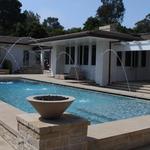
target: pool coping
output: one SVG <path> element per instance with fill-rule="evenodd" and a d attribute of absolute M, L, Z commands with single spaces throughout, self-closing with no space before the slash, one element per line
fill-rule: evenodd
<path fill-rule="evenodd" d="M 127 146 L 132 147 L 132 148 L 144 146 L 148 144 L 150 144 L 150 115 L 146 115 L 146 116 L 137 117 L 121 120 L 115 121 L 99 124 L 93 125 L 89 125 L 88 128 L 87 138 L 88 150 L 92 150 L 90 149 L 96 150 L 103 149 L 108 146 L 108 150 L 111 150 L 112 146 L 122 146 L 120 147 Z M 18 139 L 17 139 L 19 136 L 17 124 L 16 117 L 21 114 L 30 114 L 31 116 L 31 113 L 26 113 L 4 102 L 0 102 L 2 110 L 3 108 L 3 113 L 5 113 L 5 116 L 9 116 L 4 119 L 3 120 L 1 116 L 5 117 L 4 116 L 1 112 L 0 115 L 0 136 L 6 140 L 14 149 L 17 149 Z M 15 122 L 16 126 L 11 126 L 10 122 Z M 2 130 L 4 131 L 2 133 L 1 129 Z M 8 109 L 4 109 L 7 107 Z M 96 145 L 97 149 L 95 147 Z M 14 112 L 16 113 L 11 113 Z M 121 150 L 123 149 L 118 149 Z M 9 113 L 8 112 L 9 109 Z"/>
<path fill-rule="evenodd" d="M 88 128 L 88 145 L 91 149 L 96 144 L 98 150 L 98 146 L 100 149 L 102 145 L 107 147 L 108 143 L 111 143 L 110 146 L 117 146 L 118 142 L 122 145 L 128 145 L 134 148 L 134 146 L 138 147 L 143 146 L 148 143 L 150 144 L 150 141 L 147 139 L 150 139 L 150 115 L 144 115 L 146 116 L 134 117 L 132 118 L 115 121 L 94 125 L 90 125 Z M 90 88 L 85 88 L 84 86 L 80 87 L 78 86 L 80 85 L 72 86 L 68 84 L 65 84 L 43 80 L 39 80 L 36 78 L 24 76 L 6 77 L 6 76 L 2 78 L 5 79 L 22 79 L 35 81 L 49 83 L 55 84 L 72 87 L 88 90 L 91 90 L 92 86 L 88 87 Z M 0 119 L 0 125 L 1 125 L 8 130 L 13 131 L 12 133 L 17 133 L 11 126 L 7 121 L 8 120 L 2 121 Z M 104 91 L 104 92 L 100 90 L 92 89 L 92 91 L 94 91 L 106 93 L 110 94 L 119 95 L 130 97 L 134 97 L 132 94 L 132 96 L 124 94 L 112 93 Z M 4 105 L 7 105 L 13 109 L 11 110 L 15 109 L 19 110 L 18 109 L 10 105 L 3 102 Z M 135 141 L 133 143 L 132 141 L 135 137 Z M 138 98 L 142 98 L 143 100 L 143 97 L 135 97 Z M 19 109 L 20 112 L 24 113 L 26 112 L 23 112 Z M 0 135 L 0 136 L 4 137 L 1 134 Z M 127 139 L 126 143 L 124 141 Z M 10 119 L 14 119 L 14 116 L 13 118 Z M 7 140 L 6 138 L 3 139 Z M 11 144 L 9 141 L 8 142 Z"/>

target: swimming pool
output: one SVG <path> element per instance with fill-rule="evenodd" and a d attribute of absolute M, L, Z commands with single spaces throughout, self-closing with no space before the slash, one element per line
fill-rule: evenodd
<path fill-rule="evenodd" d="M 138 116 L 146 115 L 150 114 L 150 103 L 149 101 L 137 99 L 121 96 L 112 95 L 88 90 L 84 90 L 75 88 L 53 84 L 42 83 L 38 82 L 25 80 L 21 79 L 22 80 L 4 80 L 0 81 L 0 100 L 1 100 L 22 110 L 31 113 L 36 112 L 26 99 L 26 97 L 33 95 L 44 94 L 59 94 L 63 95 L 74 96 L 76 99 L 71 106 L 67 111 L 73 114 L 86 118 L 94 124 L 113 121 Z"/>

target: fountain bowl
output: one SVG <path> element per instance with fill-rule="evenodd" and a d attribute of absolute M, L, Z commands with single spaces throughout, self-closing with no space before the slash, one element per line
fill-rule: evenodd
<path fill-rule="evenodd" d="M 27 99 L 37 111 L 41 116 L 42 118 L 47 119 L 57 119 L 61 117 L 61 116 L 65 111 L 71 104 L 74 100 L 75 98 L 73 97 L 61 95 L 37 95 L 33 96 L 27 97 Z"/>

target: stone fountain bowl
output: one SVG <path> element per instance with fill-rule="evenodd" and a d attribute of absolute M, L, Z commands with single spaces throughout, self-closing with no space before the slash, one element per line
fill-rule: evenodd
<path fill-rule="evenodd" d="M 59 95 L 37 95 L 33 96 L 27 97 L 27 99 L 37 111 L 41 116 L 42 118 L 47 119 L 55 119 L 59 118 L 70 105 L 74 100 L 75 99 L 74 97 Z"/>

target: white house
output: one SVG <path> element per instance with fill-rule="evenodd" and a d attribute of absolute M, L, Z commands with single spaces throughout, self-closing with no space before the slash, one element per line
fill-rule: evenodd
<path fill-rule="evenodd" d="M 37 42 L 35 40 L 28 37 L 16 37 L 4 36 L 0 36 L 0 63 L 1 69 L 3 63 L 6 59 L 11 61 L 12 65 L 12 71 L 13 73 L 17 72 L 22 71 L 22 73 L 42 73 L 42 70 L 46 69 L 44 65 L 44 54 L 50 51 L 50 49 L 48 48 L 36 46 L 36 47 L 33 45 L 31 45 Z M 47 56 L 46 54 L 45 57 Z"/>
<path fill-rule="evenodd" d="M 61 75 L 65 74 L 69 74 L 71 68 L 80 68 L 84 75 L 86 79 L 91 80 L 102 86 L 104 86 L 113 82 L 122 81 L 126 81 L 126 74 L 129 81 L 138 80 L 150 80 L 150 40 L 146 40 L 139 36 L 134 36 L 127 34 L 119 33 L 113 30 L 109 29 L 109 30 L 103 27 L 96 31 L 87 31 L 69 34 L 39 39 L 34 42 L 30 39 L 26 40 L 23 42 L 19 41 L 7 57 L 12 60 L 14 69 L 14 71 L 19 69 L 22 67 L 30 67 L 35 68 L 35 66 L 40 66 L 44 70 L 45 60 L 51 61 L 48 66 L 48 70 L 50 66 L 51 72 L 51 76 Z M 0 59 L 1 61 L 6 53 L 1 49 L 5 48 L 9 50 L 9 47 L 15 42 L 8 43 L 3 41 L 0 45 L 0 56 L 2 56 Z M 47 53 L 45 58 L 43 54 Z"/>
<path fill-rule="evenodd" d="M 121 81 L 126 81 L 125 75 L 125 71 L 129 81 L 134 80 L 150 80 L 150 71 L 149 73 L 150 67 L 150 58 L 148 50 L 150 50 L 150 41 L 142 41 L 141 37 L 134 36 L 127 34 L 120 33 L 113 31 L 96 30 L 98 31 L 88 31 L 70 34 L 58 36 L 51 37 L 38 40 L 38 44 L 42 46 L 48 46 L 52 47 L 51 54 L 51 72 L 52 76 L 59 74 L 69 74 L 71 67 L 77 67 L 81 69 L 87 79 L 95 81 L 98 84 L 102 86 L 109 84 L 112 82 Z"/>

